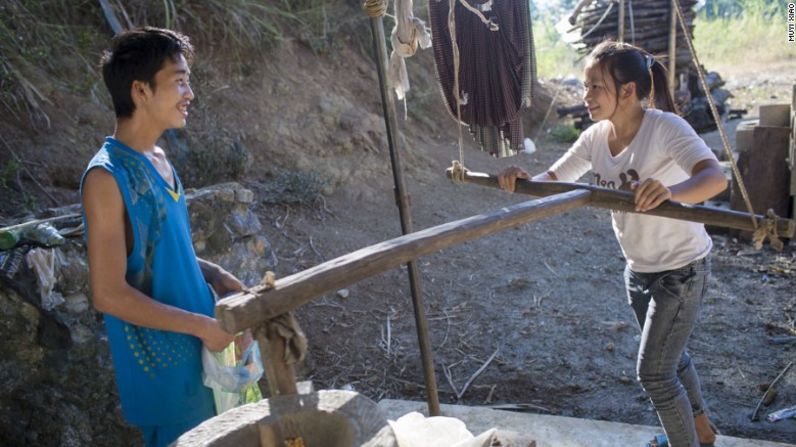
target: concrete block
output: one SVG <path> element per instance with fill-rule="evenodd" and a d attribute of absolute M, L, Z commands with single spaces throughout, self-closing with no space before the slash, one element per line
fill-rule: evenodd
<path fill-rule="evenodd" d="M 753 132 L 755 127 L 760 124 L 758 120 L 747 120 L 739 123 L 736 129 L 735 148 L 735 152 L 744 152 L 752 148 Z"/>
<path fill-rule="evenodd" d="M 526 446 L 532 438 L 537 447 L 594 447 L 643 446 L 656 434 L 661 433 L 661 429 L 657 427 L 566 417 L 494 410 L 488 407 L 472 407 L 460 405 L 441 405 L 442 415 L 457 418 L 465 422 L 467 429 L 473 433 L 480 433 L 492 428 L 498 428 L 498 438 L 508 438 L 508 442 L 500 445 Z M 427 414 L 426 403 L 386 399 L 379 402 L 379 406 L 390 420 L 395 420 L 408 412 L 416 411 Z M 715 445 L 723 447 L 792 447 L 792 444 L 738 438 L 720 435 Z"/>
<path fill-rule="evenodd" d="M 791 108 L 791 104 L 773 104 L 769 105 L 760 105 L 760 126 L 779 127 L 789 127 Z"/>

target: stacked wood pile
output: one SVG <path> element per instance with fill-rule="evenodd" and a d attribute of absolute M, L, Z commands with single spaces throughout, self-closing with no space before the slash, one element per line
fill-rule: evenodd
<path fill-rule="evenodd" d="M 624 41 L 643 48 L 658 56 L 667 56 L 669 51 L 669 37 L 672 13 L 671 0 L 624 0 Z M 587 53 L 598 44 L 607 39 L 618 40 L 620 5 L 616 0 L 592 0 L 574 18 L 573 31 L 579 31 L 581 37 L 574 43 L 581 53 Z M 690 53 L 681 28 L 678 24 L 676 47 L 676 71 L 678 79 L 680 74 L 688 75 L 692 66 Z M 694 10 L 697 0 L 680 0 L 690 37 L 693 37 L 693 21 L 695 14 Z M 600 21 L 610 7 L 607 15 Z"/>
<path fill-rule="evenodd" d="M 672 16 L 675 12 L 672 6 L 672 0 L 624 0 L 624 41 L 640 47 L 655 55 L 668 67 L 668 60 Z M 565 40 L 572 43 L 581 53 L 587 53 L 604 40 L 618 40 L 621 3 L 616 0 L 582 0 L 569 17 L 570 29 L 560 29 L 566 33 Z M 691 54 L 679 22 L 677 26 L 675 77 L 675 99 L 681 115 L 699 132 L 712 130 L 717 127 L 699 82 Z M 706 80 L 720 116 L 729 111 L 726 102 L 733 95 L 722 87 L 724 83 L 717 72 L 709 72 Z M 576 119 L 576 127 L 582 129 L 591 124 L 585 106 L 558 108 L 559 116 L 570 115 Z M 696 0 L 680 0 L 689 35 L 693 38 L 694 22 Z"/>

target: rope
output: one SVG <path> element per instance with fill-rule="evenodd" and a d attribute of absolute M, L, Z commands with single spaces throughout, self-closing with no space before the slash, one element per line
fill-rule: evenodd
<path fill-rule="evenodd" d="M 461 165 L 461 170 L 464 171 L 464 161 L 463 138 L 461 118 L 461 102 L 459 80 L 459 76 L 460 56 L 459 49 L 456 37 L 456 31 L 455 8 L 457 0 L 449 0 L 449 4 L 448 25 L 452 48 L 454 68 L 454 80 L 453 93 L 456 103 L 456 113 L 458 132 L 458 138 L 459 160 L 453 162 L 455 167 L 457 163 Z M 460 177 L 463 182 L 463 175 Z M 451 177 L 456 179 L 456 175 Z"/>
<path fill-rule="evenodd" d="M 459 0 L 462 5 L 467 9 L 477 16 L 492 32 L 499 31 L 499 25 L 491 19 L 487 19 L 483 14 L 483 13 L 471 5 L 465 0 Z"/>
<path fill-rule="evenodd" d="M 369 17 L 374 18 L 380 17 L 385 15 L 388 7 L 387 0 L 365 0 L 363 4 L 363 9 L 365 10 Z"/>
<path fill-rule="evenodd" d="M 456 160 L 453 160 L 451 168 L 451 180 L 455 183 L 463 183 L 465 179 L 465 174 L 468 172 L 460 162 Z"/>
<path fill-rule="evenodd" d="M 702 89 L 704 91 L 723 144 L 724 149 L 730 162 L 733 173 L 737 181 L 745 204 L 753 224 L 756 249 L 762 247 L 762 243 L 767 236 L 772 244 L 772 248 L 782 247 L 782 243 L 779 241 L 776 229 L 776 225 L 771 226 L 772 219 L 775 224 L 777 218 L 773 210 L 769 210 L 766 217 L 763 222 L 763 227 L 759 226 L 754 210 L 742 177 L 738 169 L 733 155 L 730 149 L 728 140 L 713 98 L 708 87 L 703 70 L 690 37 L 679 0 L 673 0 L 673 4 L 675 8 L 686 41 L 693 58 Z M 758 248 L 758 238 L 760 242 Z"/>
<path fill-rule="evenodd" d="M 777 223 L 779 218 L 773 210 L 774 209 L 768 209 L 766 216 L 763 220 L 762 225 L 755 230 L 753 234 L 754 245 L 757 250 L 761 249 L 766 238 L 768 237 L 772 247 L 777 251 L 782 251 L 784 247 L 783 243 L 779 238 L 777 227 Z"/>

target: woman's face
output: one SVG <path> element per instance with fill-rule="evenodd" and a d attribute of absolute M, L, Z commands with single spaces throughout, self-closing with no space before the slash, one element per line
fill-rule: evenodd
<path fill-rule="evenodd" d="M 583 99 L 592 120 L 597 121 L 608 119 L 615 113 L 617 106 L 617 100 L 614 80 L 607 71 L 601 69 L 600 64 L 591 64 L 586 67 L 584 74 L 584 88 Z"/>

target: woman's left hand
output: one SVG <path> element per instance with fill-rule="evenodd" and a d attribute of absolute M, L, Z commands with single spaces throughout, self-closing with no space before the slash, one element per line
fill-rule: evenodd
<path fill-rule="evenodd" d="M 655 208 L 665 201 L 671 199 L 672 195 L 671 190 L 656 179 L 649 178 L 640 183 L 636 182 L 631 182 L 631 190 L 633 190 L 635 195 L 635 210 L 638 212 L 645 212 Z"/>

